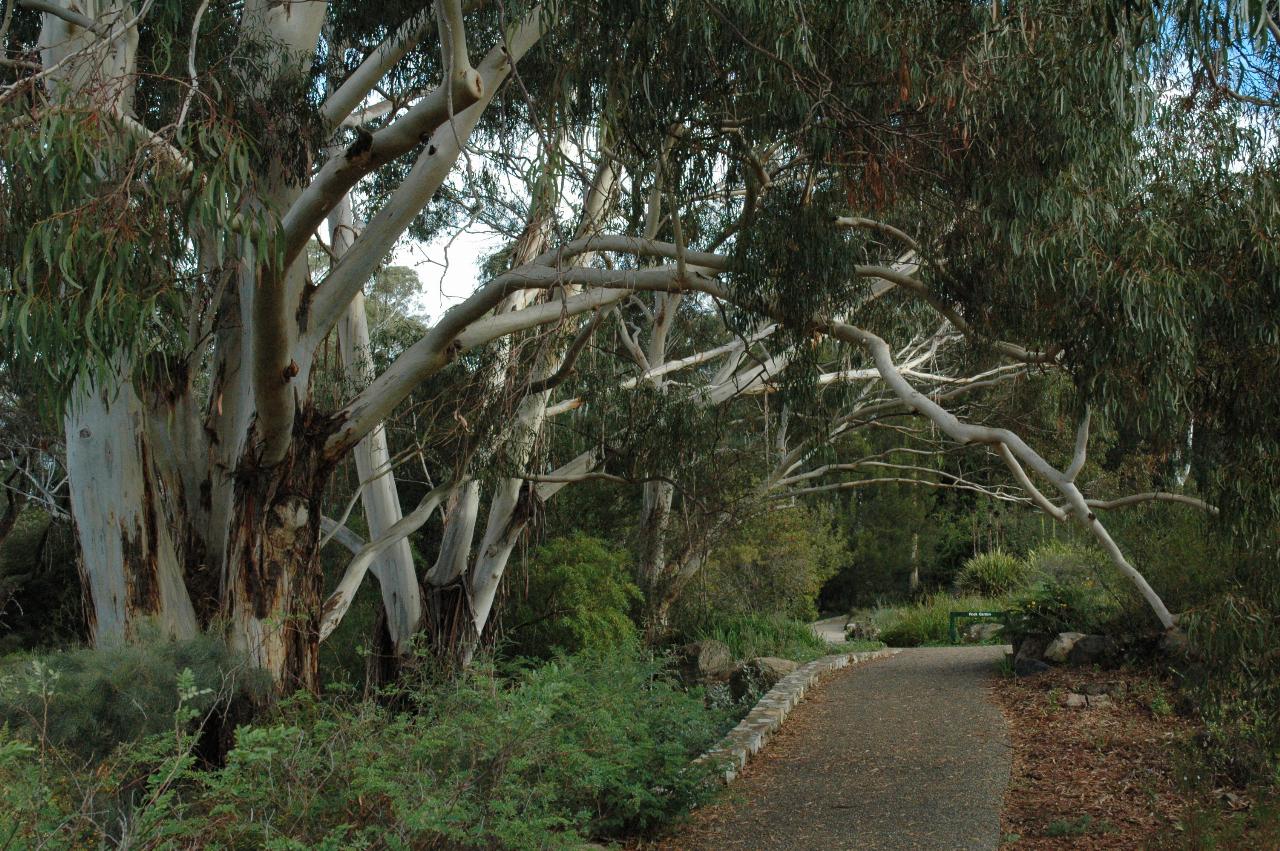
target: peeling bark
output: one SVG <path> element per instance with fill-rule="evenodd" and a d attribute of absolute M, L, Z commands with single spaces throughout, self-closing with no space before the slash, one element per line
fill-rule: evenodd
<path fill-rule="evenodd" d="M 156 487 L 160 479 L 150 444 L 143 405 L 129 382 L 123 379 L 116 388 L 93 387 L 86 378 L 78 382 L 64 420 L 71 507 L 81 554 L 80 567 L 90 634 L 96 646 L 119 644 L 133 638 L 144 624 L 152 622 L 173 637 L 191 637 L 197 633 L 196 615 L 185 585 L 178 550 L 162 502 L 169 497 Z"/>
<path fill-rule="evenodd" d="M 230 535 L 228 592 L 225 603 L 227 639 L 231 647 L 255 665 L 269 672 L 280 694 L 299 688 L 314 690 L 318 685 L 319 623 L 323 578 L 319 562 L 320 496 L 329 471 L 317 463 L 318 452 L 297 439 L 289 455 L 273 469 L 252 471 L 238 482 L 237 509 Z"/>

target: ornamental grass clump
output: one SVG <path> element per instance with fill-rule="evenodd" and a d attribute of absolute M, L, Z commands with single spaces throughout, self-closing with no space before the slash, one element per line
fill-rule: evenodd
<path fill-rule="evenodd" d="M 967 559 L 956 579 L 957 590 L 964 594 L 998 597 L 1005 596 L 1026 586 L 1032 575 L 1032 570 L 1026 561 L 997 548 Z"/>

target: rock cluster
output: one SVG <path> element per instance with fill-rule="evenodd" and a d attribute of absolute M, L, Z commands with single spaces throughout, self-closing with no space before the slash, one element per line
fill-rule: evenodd
<path fill-rule="evenodd" d="M 687 644 L 676 648 L 673 654 L 676 666 L 682 680 L 691 684 L 701 684 L 724 681 L 729 677 L 734 668 L 734 659 L 729 647 L 720 641 L 709 639 Z"/>
<path fill-rule="evenodd" d="M 981 643 L 993 640 L 1002 632 L 1004 628 L 1002 624 L 996 623 L 976 623 L 968 626 L 965 631 L 964 636 L 965 641 L 971 643 Z"/>
<path fill-rule="evenodd" d="M 770 690 L 778 681 L 798 668 L 800 664 L 791 660 L 774 657 L 760 657 L 744 662 L 736 667 L 730 676 L 729 682 L 731 694 L 736 701 L 760 695 Z"/>
<path fill-rule="evenodd" d="M 687 684 L 705 686 L 713 703 L 720 703 L 727 699 L 737 702 L 749 699 L 753 700 L 773 688 L 776 683 L 797 669 L 800 664 L 792 660 L 774 657 L 758 657 L 736 663 L 729 647 L 720 641 L 708 639 L 679 646 L 672 654 L 680 678 Z"/>
<path fill-rule="evenodd" d="M 1119 660 L 1121 647 L 1113 638 L 1103 635 L 1092 635 L 1076 632 L 1063 632 L 1055 636 L 1031 635 L 1025 637 L 1019 645 L 1013 659 L 1014 674 L 1018 676 L 1028 676 L 1048 669 L 1052 665 L 1066 665 L 1075 667 L 1113 664 Z"/>
<path fill-rule="evenodd" d="M 845 638 L 850 641 L 859 640 L 879 640 L 880 632 L 879 628 L 873 624 L 854 621 L 850 621 L 845 627 Z"/>

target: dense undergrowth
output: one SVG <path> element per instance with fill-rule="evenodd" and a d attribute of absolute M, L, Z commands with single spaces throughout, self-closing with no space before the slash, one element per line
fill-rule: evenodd
<path fill-rule="evenodd" d="M 132 847 L 413 848 L 577 848 L 584 838 L 642 834 L 672 820 L 710 792 L 707 767 L 690 763 L 725 730 L 725 716 L 705 708 L 700 693 L 677 687 L 652 657 L 632 644 L 604 653 L 561 657 L 535 667 L 480 666 L 454 679 L 418 674 L 378 700 L 360 700 L 349 694 L 297 695 L 251 725 L 241 726 L 223 767 L 203 767 L 193 752 L 204 686 L 188 668 L 171 683 L 175 706 L 166 730 L 119 744 L 99 763 L 42 735 L 63 711 L 54 697 L 52 719 L 36 714 L 0 729 L 0 837 L 12 847 L 79 848 L 106 844 Z"/>
<path fill-rule="evenodd" d="M 680 682 L 665 667 L 671 645 L 710 639 L 725 643 L 736 660 L 770 655 L 803 662 L 833 651 L 803 623 L 835 555 L 810 543 L 782 559 L 776 524 L 720 558 L 680 606 L 664 643 L 642 649 L 638 597 L 625 547 L 582 534 L 548 539 L 516 572 L 489 660 L 460 675 L 444 676 L 425 663 L 410 666 L 396 686 L 368 696 L 356 693 L 364 672 L 358 634 L 347 652 L 326 658 L 326 692 L 287 699 L 212 748 L 198 730 L 224 724 L 218 713 L 233 697 L 251 698 L 265 687 L 215 640 L 170 643 L 153 636 L 137 645 L 107 650 L 24 651 L 0 659 L 0 848 L 46 847 L 560 848 L 663 830 L 714 789 L 692 762 L 748 708 Z M 1176 659 L 1153 660 L 1172 687 L 1169 709 L 1194 720 L 1200 732 L 1182 754 L 1201 806 L 1186 824 L 1210 847 L 1232 847 L 1233 837 L 1265 835 L 1280 764 L 1280 633 L 1266 586 L 1236 581 L 1220 548 L 1161 514 L 1125 529 L 1135 557 L 1186 625 L 1192 652 Z M 904 602 L 905 592 L 854 612 L 893 646 L 947 645 L 951 610 L 1008 611 L 1006 641 L 1025 633 L 1065 631 L 1158 635 L 1158 626 L 1128 583 L 1087 543 L 1028 534 L 1016 545 L 960 559 L 944 581 Z M 1255 808 L 1224 819 L 1216 797 L 1224 784 L 1246 791 Z M 369 594 L 353 623 L 372 625 L 378 599 Z M 726 593 L 751 574 L 752 594 Z M 827 520 L 819 516 L 808 534 L 828 535 Z"/>
<path fill-rule="evenodd" d="M 744 614 L 712 618 L 689 628 L 681 635 L 687 641 L 717 640 L 727 645 L 735 659 L 746 659 L 769 656 L 785 658 L 803 662 L 818 658 L 832 652 L 830 646 L 813 632 L 807 624 L 780 615 Z"/>

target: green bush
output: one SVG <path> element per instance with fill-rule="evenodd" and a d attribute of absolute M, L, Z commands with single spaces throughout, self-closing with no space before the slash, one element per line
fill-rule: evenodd
<path fill-rule="evenodd" d="M 725 540 L 716 545 L 696 581 L 684 593 L 677 607 L 675 621 L 687 623 L 727 616 L 776 614 L 807 622 L 817 617 L 815 603 L 819 590 L 847 558 L 847 548 L 828 507 L 808 508 L 800 505 L 767 510 L 750 517 Z"/>
<path fill-rule="evenodd" d="M 611 648 L 636 640 L 639 635 L 628 612 L 640 600 L 640 592 L 630 579 L 625 551 L 611 547 L 604 541 L 579 533 L 567 537 L 553 539 L 537 549 L 529 560 L 523 595 L 515 604 L 508 622 L 508 636 L 516 653 L 545 658 L 558 653 L 573 653 Z"/>
<path fill-rule="evenodd" d="M 1031 576 L 1031 570 L 1026 562 L 997 548 L 971 557 L 964 564 L 956 580 L 957 590 L 964 594 L 999 597 L 1005 596 L 1026 586 Z"/>
<path fill-rule="evenodd" d="M 720 616 L 682 634 L 681 639 L 685 641 L 717 640 L 727 645 L 735 659 L 741 660 L 764 656 L 771 656 L 801 661 L 809 661 L 832 652 L 828 644 L 814 633 L 808 624 L 780 615 L 742 614 Z"/>
<path fill-rule="evenodd" d="M 21 514 L 0 548 L 0 656 L 14 652 L 81 642 L 86 636 L 79 577 L 76 566 L 77 553 L 70 522 L 54 521 L 45 511 L 29 508 Z"/>
<path fill-rule="evenodd" d="M 1098 551 L 1074 545 L 1051 542 L 1034 549 L 1026 559 L 1035 581 L 1031 587 L 1017 596 L 1009 607 L 1009 633 L 1012 640 L 1031 634 L 1055 634 L 1060 632 L 1107 633 L 1128 631 L 1133 625 L 1127 622 L 1125 600 L 1132 590 Z"/>
<path fill-rule="evenodd" d="M 1204 723 L 1203 751 L 1210 768 L 1239 785 L 1280 786 L 1280 650 L 1280 617 L 1276 617 L 1276 607 L 1242 594 L 1227 594 L 1183 617 L 1189 638 L 1197 658 L 1184 667 L 1183 686 Z"/>
<path fill-rule="evenodd" d="M 563 658 L 534 669 L 474 670 L 452 681 L 430 681 L 402 689 L 397 702 L 409 710 L 393 711 L 386 703 L 345 701 L 301 695 L 284 703 L 269 720 L 240 728 L 224 769 L 199 771 L 169 736 L 123 748 L 104 766 L 73 774 L 53 755 L 46 757 L 0 728 L 0 835 L 22 848 L 40 839 L 45 847 L 91 847 L 107 841 L 141 847 L 312 848 L 456 848 L 577 849 L 586 837 L 604 838 L 645 832 L 678 816 L 713 791 L 709 766 L 693 767 L 690 762 L 724 731 L 723 718 L 705 709 L 700 696 L 671 686 L 651 659 L 632 648 L 605 654 Z M 148 760 L 151 774 L 143 784 L 127 781 Z"/>
<path fill-rule="evenodd" d="M 226 699 L 245 690 L 256 691 L 267 687 L 262 676 L 241 664 L 219 639 L 207 635 L 183 642 L 171 641 L 156 633 L 135 644 L 100 650 L 84 648 L 64 652 L 13 654 L 0 662 L 0 723 L 28 737 L 83 756 L 102 756 L 119 743 L 172 729 L 178 698 L 173 685 L 181 671 L 189 668 L 202 688 L 209 690 L 191 701 L 192 708 L 201 713 L 208 712 L 219 699 Z"/>
<path fill-rule="evenodd" d="M 1003 603 L 980 597 L 955 597 L 943 594 L 933 594 L 913 605 L 879 610 L 872 616 L 880 631 L 880 640 L 891 647 L 912 647 L 930 644 L 946 644 L 950 642 L 950 612 L 964 610 L 1003 609 Z"/>

